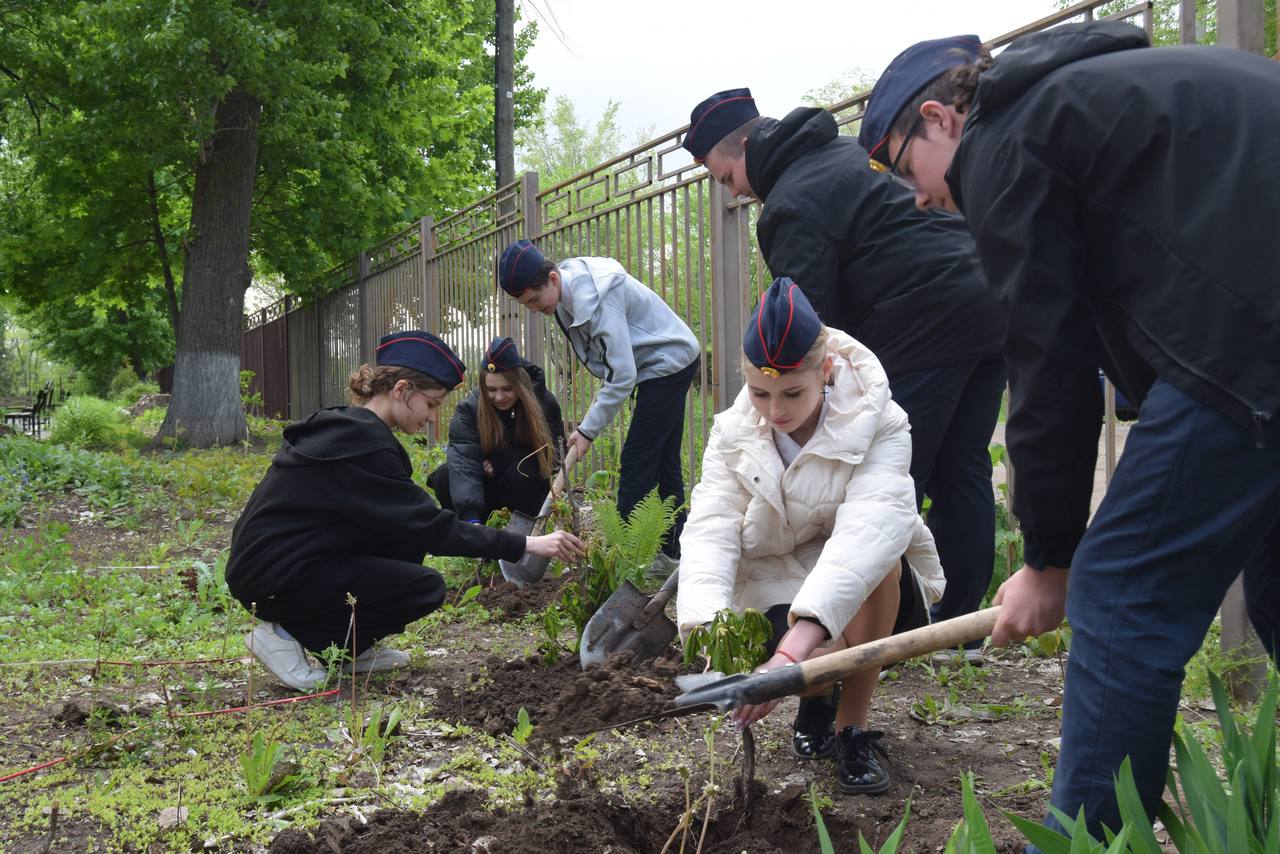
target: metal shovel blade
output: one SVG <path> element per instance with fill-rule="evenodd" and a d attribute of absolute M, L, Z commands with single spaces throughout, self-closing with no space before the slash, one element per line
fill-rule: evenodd
<path fill-rule="evenodd" d="M 577 459 L 576 449 L 570 448 L 563 465 L 542 505 L 536 519 L 518 511 L 514 511 L 504 530 L 521 536 L 536 535 L 534 528 L 544 525 L 551 512 L 554 498 L 566 488 L 566 473 L 571 470 Z M 499 560 L 499 567 L 504 578 L 518 587 L 522 588 L 539 580 L 544 576 L 551 559 L 526 552 L 518 561 Z"/>
<path fill-rule="evenodd" d="M 623 583 L 598 609 L 585 626 L 579 649 L 581 666 L 603 663 L 609 656 L 624 652 L 631 652 L 634 662 L 646 661 L 655 657 L 668 647 L 677 634 L 677 627 L 662 613 L 655 614 L 646 624 L 638 628 L 633 625 L 651 600 L 650 596 L 642 593 L 629 581 Z"/>

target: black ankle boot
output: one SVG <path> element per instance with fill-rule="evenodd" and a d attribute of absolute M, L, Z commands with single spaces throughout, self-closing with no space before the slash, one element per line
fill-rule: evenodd
<path fill-rule="evenodd" d="M 792 743 L 793 755 L 800 760 L 825 759 L 833 757 L 836 751 L 836 738 L 833 727 L 836 714 L 836 704 L 825 697 L 807 697 L 800 699 L 798 713 L 794 723 L 794 731 Z"/>
<path fill-rule="evenodd" d="M 837 748 L 836 774 L 838 788 L 848 794 L 877 794 L 886 791 L 890 784 L 890 776 L 875 754 L 887 759 L 887 752 L 878 742 L 883 735 L 881 731 L 864 731 L 855 726 L 851 725 L 842 729 L 836 736 Z"/>

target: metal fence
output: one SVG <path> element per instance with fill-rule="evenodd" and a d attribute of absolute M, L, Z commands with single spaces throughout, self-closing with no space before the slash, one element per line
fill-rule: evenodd
<path fill-rule="evenodd" d="M 541 364 L 570 424 L 582 418 L 599 383 L 586 373 L 555 326 L 502 295 L 496 284 L 495 262 L 504 245 L 522 237 L 533 239 L 550 259 L 589 255 L 612 257 L 666 300 L 702 341 L 703 359 L 686 406 L 687 474 L 695 480 L 701 447 L 714 413 L 728 407 L 741 387 L 740 342 L 752 305 L 771 279 L 753 237 L 760 204 L 731 197 L 680 147 L 687 127 L 665 134 L 558 185 L 542 190 L 533 172 L 439 221 L 427 216 L 330 274 L 336 287 L 310 305 L 289 299 L 249 317 L 241 354 L 244 367 L 256 373 L 250 390 L 262 393 L 267 414 L 299 418 L 319 407 L 344 403 L 347 376 L 363 362 L 371 361 L 379 336 L 400 329 L 427 328 L 451 343 L 468 365 L 475 366 L 492 337 L 510 334 L 528 360 Z M 988 42 L 995 51 L 1019 36 L 1070 21 L 1091 19 L 1109 0 L 1086 0 Z M 855 133 L 870 93 L 865 90 L 829 107 L 843 133 Z M 627 412 L 596 442 L 596 453 L 612 457 L 618 452 Z M 1132 21 L 1152 32 L 1152 2 L 1146 0 L 1110 17 Z M 1114 436 L 1114 393 L 1108 389 L 1108 437 Z M 440 423 L 446 430 L 451 407 L 466 391 L 451 396 Z M 1107 476 L 1114 467 L 1114 440 L 1107 441 Z"/>

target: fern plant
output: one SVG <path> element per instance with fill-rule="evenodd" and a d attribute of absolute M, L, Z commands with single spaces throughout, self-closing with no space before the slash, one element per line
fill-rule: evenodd
<path fill-rule="evenodd" d="M 608 596 L 625 581 L 630 581 L 638 587 L 644 586 L 646 572 L 662 545 L 663 538 L 676 522 L 677 509 L 673 498 L 658 498 L 656 487 L 634 507 L 627 519 L 623 519 L 613 500 L 599 500 L 593 506 L 603 540 L 593 547 L 589 556 L 592 566 L 603 575 Z"/>

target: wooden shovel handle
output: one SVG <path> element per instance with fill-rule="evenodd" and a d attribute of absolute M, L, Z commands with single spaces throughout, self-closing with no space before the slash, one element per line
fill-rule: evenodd
<path fill-rule="evenodd" d="M 827 685 L 851 675 L 929 653 L 955 648 L 965 643 L 985 638 L 990 635 L 1000 611 L 1000 605 L 918 628 L 836 652 L 808 659 L 797 665 L 802 672 L 805 689 Z"/>
<path fill-rule="evenodd" d="M 563 463 L 552 484 L 548 499 L 545 515 L 550 509 L 550 505 L 565 489 L 567 485 L 567 473 L 576 463 L 578 459 L 577 445 L 571 445 L 567 451 Z"/>

